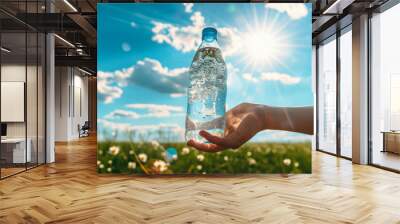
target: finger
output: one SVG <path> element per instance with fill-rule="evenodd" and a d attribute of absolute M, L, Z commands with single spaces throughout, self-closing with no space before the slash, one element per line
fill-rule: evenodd
<path fill-rule="evenodd" d="M 215 144 L 223 146 L 227 145 L 226 144 L 226 143 L 224 139 L 225 138 L 218 137 L 220 136 L 213 135 L 206 131 L 202 130 L 199 133 L 200 135 L 208 141 Z"/>
<path fill-rule="evenodd" d="M 201 151 L 208 152 L 216 152 L 224 150 L 224 148 L 220 146 L 213 144 L 208 144 L 197 142 L 193 140 L 189 140 L 187 144 Z"/>

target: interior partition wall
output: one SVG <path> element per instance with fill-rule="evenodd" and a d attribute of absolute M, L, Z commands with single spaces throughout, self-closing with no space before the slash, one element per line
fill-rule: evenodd
<path fill-rule="evenodd" d="M 0 178 L 2 179 L 24 171 L 42 164 L 46 162 L 45 143 L 45 91 L 46 87 L 45 78 L 45 61 L 46 57 L 45 46 L 46 43 L 45 34 L 23 22 L 20 17 L 29 13 L 38 13 L 43 11 L 42 5 L 45 1 L 2 1 L 0 4 L 0 45 L 1 49 L 0 64 L 0 90 L 1 95 L 0 100 L 1 141 L 0 148 Z M 6 11 L 11 8 L 17 11 Z"/>

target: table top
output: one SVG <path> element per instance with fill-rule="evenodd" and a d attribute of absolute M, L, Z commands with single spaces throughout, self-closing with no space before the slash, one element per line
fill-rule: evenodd
<path fill-rule="evenodd" d="M 1 139 L 1 143 L 20 143 L 25 141 L 25 138 L 4 138 L 6 139 Z M 28 141 L 30 141 L 29 137 L 27 140 Z"/>
<path fill-rule="evenodd" d="M 387 134 L 385 133 L 392 134 L 400 134 L 400 131 L 381 131 L 381 133 Z"/>

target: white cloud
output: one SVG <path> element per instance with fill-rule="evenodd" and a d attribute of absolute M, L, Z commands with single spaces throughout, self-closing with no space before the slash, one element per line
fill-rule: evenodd
<path fill-rule="evenodd" d="M 118 117 L 123 117 L 127 118 L 136 119 L 140 118 L 140 115 L 138 113 L 131 111 L 129 111 L 118 109 L 114 111 L 113 111 L 105 116 L 105 118 L 112 119 Z"/>
<path fill-rule="evenodd" d="M 185 115 L 183 107 L 160 104 L 128 104 L 124 106 L 135 111 L 131 111 L 120 109 L 115 110 L 104 116 L 104 118 L 108 119 L 125 118 L 133 119 L 146 118 L 156 118 L 176 116 L 183 116 Z"/>
<path fill-rule="evenodd" d="M 237 76 L 239 69 L 235 67 L 232 63 L 227 63 L 227 80 L 227 84 L 228 88 L 232 88 L 240 86 L 240 81 Z"/>
<path fill-rule="evenodd" d="M 196 50 L 199 46 L 201 42 L 201 37 L 202 29 L 206 26 L 205 19 L 199 11 L 197 11 L 192 14 L 190 18 L 191 24 L 186 26 L 179 26 L 168 23 L 164 23 L 156 21 L 152 21 L 154 26 L 152 29 L 153 35 L 152 40 L 156 42 L 161 44 L 166 43 L 170 45 L 176 49 L 183 52 L 188 52 Z M 240 43 L 241 43 L 238 32 L 236 28 L 226 27 L 216 27 L 218 31 L 218 41 L 225 56 L 229 56 L 237 52 L 240 47 Z"/>
<path fill-rule="evenodd" d="M 260 132 L 253 138 L 252 137 L 252 141 L 259 142 L 267 142 L 265 141 L 274 142 L 304 142 L 311 141 L 313 136 L 300 133 L 284 131 L 268 130 L 264 130 L 266 131 Z"/>
<path fill-rule="evenodd" d="M 291 85 L 299 83 L 301 80 L 301 78 L 282 73 L 272 72 L 268 72 L 270 73 L 262 73 L 260 77 L 260 80 L 267 81 L 278 81 L 286 85 Z"/>
<path fill-rule="evenodd" d="M 117 70 L 113 72 L 105 72 L 99 71 L 98 74 L 97 88 L 98 90 L 100 100 L 107 104 L 113 102 L 113 100 L 121 97 L 123 93 L 123 89 L 121 88 L 126 85 L 126 81 L 125 81 L 133 72 L 133 67 L 128 68 L 120 70 Z"/>
<path fill-rule="evenodd" d="M 143 60 L 138 61 L 134 67 L 134 71 L 129 78 L 129 82 L 135 83 L 144 87 L 149 88 L 162 93 L 166 93 L 170 94 L 175 93 L 184 93 L 187 86 L 188 80 L 188 68 L 180 68 L 170 69 L 167 67 L 162 66 L 160 62 L 154 59 L 146 58 Z"/>
<path fill-rule="evenodd" d="M 121 44 L 121 47 L 124 52 L 128 52 L 131 51 L 131 47 L 129 43 L 125 42 Z"/>
<path fill-rule="evenodd" d="M 132 28 L 138 27 L 137 26 L 137 25 L 133 20 L 130 24 Z"/>
<path fill-rule="evenodd" d="M 109 128 L 113 130 L 130 131 L 134 130 L 137 131 L 146 131 L 164 129 L 182 130 L 184 131 L 182 127 L 181 127 L 177 124 L 165 124 L 163 123 L 155 125 L 135 125 L 126 123 L 122 123 L 110 121 L 106 119 L 98 119 L 98 123 L 99 123 L 105 126 L 103 127 Z"/>
<path fill-rule="evenodd" d="M 291 19 L 295 20 L 300 19 L 306 16 L 308 12 L 307 7 L 306 8 L 305 4 L 299 3 L 268 3 L 264 6 L 268 9 L 272 9 L 277 11 L 281 13 L 286 13 Z"/>
<path fill-rule="evenodd" d="M 171 92 L 170 97 L 175 98 L 177 98 L 185 96 L 185 94 L 181 93 L 172 93 Z"/>
<path fill-rule="evenodd" d="M 192 7 L 195 5 L 192 3 L 183 3 L 184 9 L 185 7 L 185 12 L 187 13 L 191 13 L 192 11 Z"/>
<path fill-rule="evenodd" d="M 164 124 L 166 123 L 147 125 L 137 125 L 126 123 L 125 123 L 110 121 L 106 119 L 98 119 L 98 124 L 102 125 L 105 129 L 108 129 L 112 131 L 128 132 L 133 131 L 139 133 L 149 134 L 151 132 L 158 131 L 162 131 L 166 133 L 171 134 L 177 135 L 177 136 L 179 140 L 183 140 L 184 139 L 184 135 L 185 129 L 180 126 L 177 124 Z"/>
<path fill-rule="evenodd" d="M 152 21 L 154 26 L 152 30 L 153 34 L 152 40 L 160 44 L 165 42 L 173 47 L 178 50 L 184 52 L 188 52 L 197 49 L 201 41 L 201 33 L 202 29 L 205 25 L 204 18 L 200 12 L 195 12 L 190 18 L 192 24 L 188 26 L 184 26 L 180 27 L 167 23 L 158 22 L 156 21 Z"/>
<path fill-rule="evenodd" d="M 182 115 L 184 110 L 183 108 L 179 106 L 175 106 L 159 104 L 127 104 L 126 107 L 132 109 L 140 109 L 145 110 L 148 112 L 143 116 L 150 117 L 168 117 L 174 115 L 172 114 L 178 115 Z"/>
<path fill-rule="evenodd" d="M 242 76 L 245 80 L 256 83 L 256 82 L 260 81 L 250 73 L 244 73 Z"/>
<path fill-rule="evenodd" d="M 122 87 L 128 86 L 128 83 L 133 83 L 163 93 L 167 93 L 174 97 L 182 96 L 186 91 L 188 80 L 188 68 L 180 68 L 170 69 L 164 66 L 157 60 L 149 58 L 144 58 L 143 60 L 139 60 L 135 65 L 121 70 L 117 70 L 110 72 L 98 71 L 98 92 L 101 100 L 105 103 L 111 103 L 115 99 L 120 98 L 124 92 Z"/>

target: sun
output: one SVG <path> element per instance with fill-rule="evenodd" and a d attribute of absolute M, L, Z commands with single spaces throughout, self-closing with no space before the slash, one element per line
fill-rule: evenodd
<path fill-rule="evenodd" d="M 272 67 L 278 65 L 285 65 L 284 60 L 290 53 L 292 46 L 290 43 L 290 36 L 286 30 L 287 24 L 278 24 L 276 19 L 264 19 L 260 21 L 256 18 L 250 23 L 246 23 L 246 29 L 241 33 L 242 47 L 242 52 L 244 63 L 253 68 L 257 68 Z"/>

